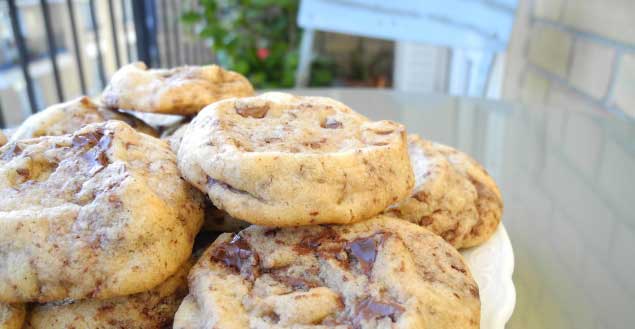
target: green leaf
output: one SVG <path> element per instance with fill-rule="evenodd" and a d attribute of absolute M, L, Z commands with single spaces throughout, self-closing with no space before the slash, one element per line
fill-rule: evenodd
<path fill-rule="evenodd" d="M 200 13 L 193 11 L 185 11 L 181 16 L 181 21 L 185 23 L 186 24 L 192 24 L 197 22 L 201 20 L 203 17 Z"/>
<path fill-rule="evenodd" d="M 330 83 L 333 79 L 333 74 L 329 70 L 323 69 L 319 69 L 311 72 L 310 85 L 313 86 L 326 86 L 330 84 Z"/>
<path fill-rule="evenodd" d="M 262 72 L 257 72 L 249 76 L 249 78 L 253 85 L 257 87 L 255 88 L 260 88 L 264 86 L 266 81 L 266 78 L 264 73 Z"/>
<path fill-rule="evenodd" d="M 249 65 L 247 61 L 238 59 L 233 66 L 233 70 L 244 75 L 248 73 L 249 71 Z"/>
<path fill-rule="evenodd" d="M 295 82 L 295 71 L 289 70 L 285 70 L 283 74 L 282 80 L 281 82 L 283 87 L 285 87 L 289 88 L 294 86 Z"/>
<path fill-rule="evenodd" d="M 256 88 L 269 88 L 292 87 L 295 81 L 295 73 L 298 63 L 298 45 L 300 37 L 300 30 L 296 22 L 299 0 L 198 0 L 199 9 L 184 13 L 182 18 L 183 24 L 197 23 L 203 26 L 198 35 L 200 39 L 212 40 L 212 47 L 215 57 L 220 65 L 230 68 L 247 76 Z M 332 65 L 315 65 L 316 74 L 312 75 L 312 79 L 320 83 L 330 83 L 335 71 Z M 261 59 L 256 55 L 259 47 L 265 47 L 270 51 L 266 59 Z"/>

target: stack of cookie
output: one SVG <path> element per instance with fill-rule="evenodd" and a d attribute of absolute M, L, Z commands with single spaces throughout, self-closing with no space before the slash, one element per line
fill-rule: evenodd
<path fill-rule="evenodd" d="M 403 125 L 389 121 L 372 121 L 339 102 L 323 97 L 299 97 L 277 92 L 255 96 L 246 78 L 215 66 L 149 70 L 141 63 L 120 68 L 98 102 L 85 98 L 54 106 L 29 118 L 8 137 L 8 143 L 0 148 L 0 306 L 0 328 L 334 328 L 479 328 L 480 302 L 477 286 L 457 249 L 475 246 L 489 239 L 500 222 L 502 203 L 497 186 L 481 166 L 462 152 L 407 134 Z M 181 116 L 166 132 L 137 118 L 140 112 Z M 200 228 L 222 232 L 210 246 L 209 234 L 199 234 L 197 258 L 191 253 Z"/>

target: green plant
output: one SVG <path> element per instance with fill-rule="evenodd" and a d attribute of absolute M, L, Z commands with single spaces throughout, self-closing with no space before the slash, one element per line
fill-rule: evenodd
<path fill-rule="evenodd" d="M 198 36 L 211 42 L 213 51 L 219 64 L 246 76 L 256 88 L 269 88 L 292 87 L 295 81 L 295 73 L 298 63 L 298 47 L 301 31 L 296 22 L 298 7 L 298 0 L 198 0 L 199 9 L 185 12 L 182 16 L 182 21 L 190 26 L 197 26 Z M 324 83 L 325 74 L 322 74 L 320 83 Z"/>

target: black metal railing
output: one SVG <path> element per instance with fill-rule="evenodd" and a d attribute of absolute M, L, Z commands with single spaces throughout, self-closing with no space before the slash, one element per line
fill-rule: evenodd
<path fill-rule="evenodd" d="M 7 65 L 0 66 L 0 83 L 7 75 L 1 71 L 19 68 L 24 88 L 14 92 L 26 95 L 19 97 L 28 101 L 19 109 L 7 105 L 0 95 L 0 127 L 5 127 L 7 111 L 17 111 L 34 113 L 55 102 L 62 102 L 80 93 L 86 95 L 104 88 L 110 74 L 124 63 L 135 61 L 144 61 L 149 67 L 174 66 L 189 64 L 204 64 L 212 61 L 211 51 L 185 31 L 179 22 L 180 14 L 188 2 L 175 0 L 41 0 L 37 3 L 14 0 L 7 0 L 6 6 L 0 6 L 8 11 L 13 39 L 10 43 L 17 52 L 16 58 Z M 46 43 L 45 56 L 34 56 L 29 38 L 31 32 L 21 16 L 23 9 L 40 10 Z M 36 80 L 33 75 L 34 62 L 44 60 L 49 61 L 50 75 L 45 82 Z M 54 33 L 54 27 L 60 27 L 60 19 L 69 19 L 67 47 L 61 47 L 59 36 Z M 77 73 L 73 78 L 60 64 L 60 55 L 69 55 L 73 57 L 72 65 Z M 94 44 L 94 50 L 88 59 L 86 40 L 91 39 Z M 69 79 L 74 79 L 78 86 L 73 92 L 65 83 Z M 0 88 L 11 84 L 4 81 Z M 49 95 L 49 101 L 44 99 L 43 94 Z"/>

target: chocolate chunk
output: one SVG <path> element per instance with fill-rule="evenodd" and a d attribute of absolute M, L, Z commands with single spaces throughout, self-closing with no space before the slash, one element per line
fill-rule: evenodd
<path fill-rule="evenodd" d="M 236 112 L 243 117 L 261 118 L 265 117 L 269 109 L 269 105 L 265 104 L 260 106 L 249 104 L 240 104 L 236 103 L 235 106 Z"/>
<path fill-rule="evenodd" d="M 352 241 L 348 243 L 348 248 L 353 256 L 357 259 L 363 272 L 368 275 L 371 271 L 376 258 L 377 252 L 377 243 L 375 239 L 371 236 L 372 237 L 360 238 Z"/>
<path fill-rule="evenodd" d="M 73 138 L 73 145 L 82 145 L 78 147 L 84 147 L 88 145 L 92 146 L 92 149 L 84 154 L 83 158 L 89 162 L 90 167 L 89 174 L 94 175 L 103 169 L 109 162 L 108 157 L 106 153 L 112 142 L 112 133 L 104 134 L 97 133 L 95 134 L 89 134 L 79 135 L 77 139 Z"/>
<path fill-rule="evenodd" d="M 330 117 L 327 117 L 321 126 L 324 128 L 331 129 L 338 129 L 343 127 L 343 126 L 342 122 Z"/>
<path fill-rule="evenodd" d="M 27 168 L 19 168 L 15 170 L 19 175 L 26 179 L 28 179 L 30 176 L 30 170 Z"/>
<path fill-rule="evenodd" d="M 213 251 L 211 259 L 214 261 L 222 262 L 227 266 L 241 273 L 244 273 L 249 279 L 255 279 L 255 276 L 259 274 L 255 268 L 258 261 L 258 256 L 252 251 L 248 242 L 241 235 L 235 235 L 229 243 L 222 243 Z"/>
<path fill-rule="evenodd" d="M 332 250 L 332 244 L 328 242 L 333 242 L 337 245 L 335 249 L 339 246 L 339 250 L 343 249 L 341 243 L 339 240 L 339 235 L 332 228 L 327 226 L 321 231 L 318 235 L 310 236 L 303 238 L 299 244 L 294 247 L 294 250 L 300 254 L 307 254 L 315 252 L 326 251 L 326 248 L 319 248 L 323 246 L 327 248 L 327 244 Z M 336 249 L 331 251 L 337 251 Z"/>
<path fill-rule="evenodd" d="M 104 135 L 102 131 L 97 130 L 97 131 L 81 134 L 74 135 L 72 139 L 72 147 L 77 148 L 92 147 L 98 143 Z"/>
<path fill-rule="evenodd" d="M 291 287 L 296 290 L 307 290 L 321 286 L 322 285 L 318 282 L 299 277 L 285 275 L 274 273 L 272 273 L 272 277 L 276 280 L 286 285 Z"/>
<path fill-rule="evenodd" d="M 394 322 L 396 322 L 398 317 L 405 311 L 402 306 L 390 301 L 376 301 L 367 296 L 367 298 L 358 303 L 356 307 L 355 316 L 353 319 L 354 328 L 360 328 L 362 321 L 367 320 L 378 319 L 388 317 Z"/>
<path fill-rule="evenodd" d="M 216 261 L 220 261 L 224 263 L 228 266 L 240 271 L 243 266 L 252 254 L 249 244 L 239 235 L 235 235 L 229 243 L 221 244 L 212 255 L 212 259 Z"/>
<path fill-rule="evenodd" d="M 379 232 L 370 236 L 356 239 L 347 243 L 346 248 L 349 253 L 357 260 L 362 270 L 366 275 L 370 275 L 374 263 L 376 259 L 378 246 L 382 244 L 383 242 L 390 233 L 388 232 Z"/>

